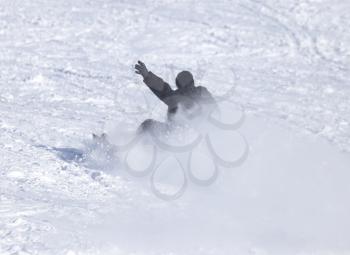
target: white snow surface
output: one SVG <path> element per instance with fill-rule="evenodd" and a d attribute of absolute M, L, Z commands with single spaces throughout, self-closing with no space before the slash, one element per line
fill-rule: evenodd
<path fill-rule="evenodd" d="M 350 70 L 350 2 L 346 0 L 222 0 L 218 1 L 204 0 L 124 0 L 0 0 L 0 254 L 133 254 L 137 255 L 222 254 L 350 254 Z M 193 72 L 197 83 L 207 87 L 217 98 L 224 98 L 245 109 L 247 118 L 240 130 L 247 139 L 250 149 L 249 157 L 240 168 L 222 169 L 219 179 L 209 187 L 198 187 L 191 184 L 185 194 L 175 201 L 163 201 L 152 194 L 147 178 L 134 178 L 110 162 L 100 165 L 88 165 L 72 159 L 84 149 L 93 132 L 118 131 L 117 123 L 128 122 L 135 126 L 146 118 L 164 119 L 166 108 L 160 104 L 133 71 L 133 66 L 138 59 L 143 60 L 150 69 L 173 85 L 176 72 L 186 69 Z"/>

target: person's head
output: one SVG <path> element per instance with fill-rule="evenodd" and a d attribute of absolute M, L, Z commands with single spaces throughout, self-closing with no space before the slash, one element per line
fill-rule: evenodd
<path fill-rule="evenodd" d="M 192 87 L 194 86 L 194 82 L 193 75 L 188 71 L 183 71 L 179 73 L 176 78 L 176 84 L 177 88 L 181 89 L 185 88 Z"/>

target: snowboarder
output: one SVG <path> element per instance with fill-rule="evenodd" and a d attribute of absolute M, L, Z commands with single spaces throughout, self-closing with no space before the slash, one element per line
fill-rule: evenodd
<path fill-rule="evenodd" d="M 194 80 L 192 74 L 188 71 L 183 71 L 178 74 L 175 81 L 177 89 L 173 90 L 170 85 L 148 70 L 146 66 L 143 62 L 139 61 L 135 66 L 135 72 L 143 77 L 143 81 L 158 98 L 168 106 L 167 115 L 167 122 L 162 122 L 151 119 L 144 120 L 137 130 L 138 135 L 148 131 L 155 131 L 152 133 L 157 135 L 168 131 L 179 123 L 181 126 L 183 119 L 191 121 L 195 118 L 203 116 L 210 113 L 217 108 L 216 102 L 210 92 L 204 87 L 194 85 Z M 93 134 L 93 140 L 98 142 L 107 141 L 107 135 L 104 133 L 100 136 Z"/>
<path fill-rule="evenodd" d="M 135 72 L 143 77 L 143 81 L 158 98 L 166 104 L 168 108 L 167 113 L 167 122 L 161 122 L 150 119 L 145 120 L 140 126 L 138 130 L 140 132 L 149 131 L 150 129 L 160 131 L 160 132 L 168 130 L 177 120 L 176 116 L 181 111 L 181 117 L 185 116 L 186 119 L 190 120 L 204 114 L 206 114 L 216 108 L 216 104 L 214 99 L 210 92 L 205 87 L 199 86 L 195 86 L 192 74 L 188 71 L 183 71 L 178 74 L 175 81 L 177 89 L 173 90 L 170 85 L 148 70 L 146 66 L 143 62 L 139 61 L 135 66 Z"/>

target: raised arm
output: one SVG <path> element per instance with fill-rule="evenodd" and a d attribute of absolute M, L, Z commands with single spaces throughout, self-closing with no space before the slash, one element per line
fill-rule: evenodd
<path fill-rule="evenodd" d="M 144 63 L 140 61 L 137 62 L 139 63 L 135 65 L 136 73 L 141 75 L 143 78 L 144 83 L 148 86 L 155 95 L 166 104 L 168 105 L 170 104 L 169 100 L 173 94 L 173 90 L 171 88 L 168 83 L 164 82 L 161 78 L 157 76 L 148 70 Z"/>

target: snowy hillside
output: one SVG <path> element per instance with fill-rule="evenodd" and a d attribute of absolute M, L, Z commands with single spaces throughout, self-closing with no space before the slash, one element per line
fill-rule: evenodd
<path fill-rule="evenodd" d="M 171 255 L 204 254 L 350 254 L 350 156 L 350 2 L 346 0 L 202 0 L 119 0 L 0 0 L 0 254 L 120 254 Z M 185 69 L 193 72 L 197 83 L 208 88 L 219 101 L 227 101 L 244 110 L 245 120 L 239 130 L 249 145 L 249 157 L 238 167 L 220 168 L 220 174 L 213 185 L 202 187 L 189 182 L 185 193 L 175 201 L 165 201 L 156 196 L 149 184 L 149 177 L 133 177 L 120 164 L 120 159 L 94 155 L 94 160 L 83 158 L 83 154 L 91 148 L 91 133 L 119 134 L 125 123 L 135 127 L 146 118 L 165 119 L 166 106 L 161 105 L 133 71 L 133 66 L 138 59 L 143 60 L 153 72 L 161 76 L 173 86 L 176 73 Z M 163 173 L 169 180 L 178 169 L 167 166 L 168 172 Z M 143 158 L 133 158 L 132 162 L 143 162 Z M 237 150 L 234 146 L 221 152 Z"/>

